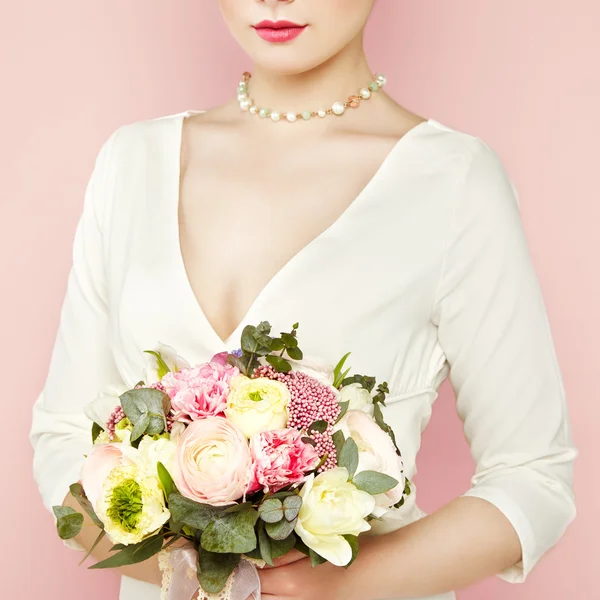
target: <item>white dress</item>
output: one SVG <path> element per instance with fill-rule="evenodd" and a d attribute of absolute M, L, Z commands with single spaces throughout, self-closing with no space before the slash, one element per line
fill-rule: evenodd
<path fill-rule="evenodd" d="M 338 219 L 299 252 L 267 283 L 233 334 L 223 343 L 202 313 L 185 272 L 178 238 L 179 155 L 183 118 L 200 111 L 189 111 L 121 125 L 106 140 L 99 152 L 85 194 L 84 208 L 74 238 L 72 265 L 47 380 L 34 406 L 31 440 L 34 448 L 34 473 L 46 508 L 61 503 L 71 483 L 78 480 L 83 456 L 90 447 L 90 426 L 81 407 L 110 383 L 133 385 L 143 377 L 144 351 L 159 341 L 173 346 L 190 362 L 208 361 L 218 351 L 237 348 L 243 326 L 269 319 L 275 331 L 287 330 L 298 320 L 303 351 L 333 363 L 350 350 L 353 370 L 389 382 L 390 393 L 385 414 L 402 450 L 407 477 L 414 478 L 416 455 L 441 382 L 449 375 L 476 469 L 468 494 L 492 502 L 511 521 L 522 543 L 523 560 L 498 575 L 509 582 L 521 582 L 547 550 L 553 547 L 575 516 L 572 476 L 577 451 L 572 441 L 564 389 L 538 280 L 533 269 L 520 216 L 517 194 L 496 153 L 482 140 L 429 118 L 399 140 L 366 187 Z M 123 577 L 120 600 L 159 600 L 159 588 Z M 386 529 L 396 529 L 423 516 L 414 492 Z M 451 592 L 428 599 L 450 600 L 456 596 Z"/>

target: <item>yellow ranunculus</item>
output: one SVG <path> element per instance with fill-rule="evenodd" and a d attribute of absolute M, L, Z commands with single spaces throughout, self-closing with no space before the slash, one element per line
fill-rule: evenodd
<path fill-rule="evenodd" d="M 313 473 L 307 478 L 300 493 L 303 503 L 300 509 L 295 531 L 306 545 L 328 561 L 337 566 L 346 566 L 352 558 L 352 548 L 343 535 L 358 535 L 362 532 L 369 530 L 370 526 L 365 519 L 375 509 L 375 500 L 370 494 L 359 490 L 350 482 L 347 468 L 338 467 L 321 473 L 315 478 Z"/>
<path fill-rule="evenodd" d="M 252 379 L 242 375 L 232 377 L 230 384 L 230 390 L 225 411 L 226 417 L 240 429 L 248 439 L 256 433 L 268 430 L 286 428 L 289 418 L 288 407 L 291 397 L 290 391 L 283 383 L 265 378 Z"/>

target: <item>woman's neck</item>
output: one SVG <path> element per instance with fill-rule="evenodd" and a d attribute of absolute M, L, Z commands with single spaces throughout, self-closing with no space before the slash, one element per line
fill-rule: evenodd
<path fill-rule="evenodd" d="M 249 85 L 249 95 L 258 106 L 278 110 L 300 112 L 308 110 L 328 109 L 336 101 L 345 101 L 351 95 L 357 93 L 360 88 L 367 87 L 373 76 L 362 48 L 362 44 L 357 44 L 357 51 L 349 48 L 314 69 L 298 74 L 282 74 L 267 70 L 258 65 L 254 67 Z"/>

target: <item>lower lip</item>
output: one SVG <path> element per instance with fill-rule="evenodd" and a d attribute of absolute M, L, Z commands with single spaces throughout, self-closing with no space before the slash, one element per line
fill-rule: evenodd
<path fill-rule="evenodd" d="M 265 40 L 272 43 L 282 43 L 290 41 L 296 38 L 304 31 L 305 27 L 291 27 L 287 28 L 276 29 L 270 28 L 255 28 L 258 35 Z"/>

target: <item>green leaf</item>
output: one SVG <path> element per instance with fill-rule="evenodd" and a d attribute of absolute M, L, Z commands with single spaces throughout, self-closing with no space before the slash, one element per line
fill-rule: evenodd
<path fill-rule="evenodd" d="M 151 436 L 155 435 L 159 435 L 165 431 L 165 426 L 166 420 L 163 414 L 148 413 L 149 423 L 146 429 L 146 433 Z"/>
<path fill-rule="evenodd" d="M 335 367 L 333 373 L 334 377 L 334 381 L 333 386 L 337 388 L 341 382 L 345 378 L 340 374 L 348 357 L 350 356 L 351 352 L 349 352 L 343 356 Z M 349 368 L 347 372 L 345 373 L 349 372 Z"/>
<path fill-rule="evenodd" d="M 303 359 L 303 352 L 297 347 L 289 347 L 286 351 L 288 355 L 291 359 L 299 361 Z"/>
<path fill-rule="evenodd" d="M 144 351 L 144 352 L 155 356 L 157 360 L 157 373 L 159 380 L 170 371 L 170 369 L 164 360 L 160 352 L 149 350 Z"/>
<path fill-rule="evenodd" d="M 298 346 L 298 341 L 296 337 L 291 334 L 282 332 L 284 333 L 281 333 L 281 339 L 288 349 L 295 348 Z"/>
<path fill-rule="evenodd" d="M 248 325 L 242 330 L 241 342 L 241 346 L 242 350 L 246 353 L 251 354 L 255 353 L 259 345 L 256 339 L 257 330 L 256 326 Z"/>
<path fill-rule="evenodd" d="M 399 482 L 394 478 L 379 472 L 370 470 L 366 470 L 355 475 L 352 480 L 352 483 L 359 489 L 373 495 L 384 493 L 396 487 Z"/>
<path fill-rule="evenodd" d="M 258 529 L 258 544 L 260 551 L 262 557 L 265 562 L 271 566 L 274 566 L 273 559 L 271 555 L 271 541 L 265 531 L 265 527 L 264 522 L 260 522 Z"/>
<path fill-rule="evenodd" d="M 234 366 L 238 368 L 242 374 L 247 374 L 247 363 L 243 359 L 248 357 L 238 357 L 230 353 L 227 357 L 227 364 Z"/>
<path fill-rule="evenodd" d="M 252 550 L 256 547 L 257 543 L 256 535 L 254 527 L 259 514 L 254 509 L 222 515 L 208 525 L 202 534 L 201 540 L 201 544 L 204 549 L 211 552 L 222 553 L 237 553 L 241 554 Z"/>
<path fill-rule="evenodd" d="M 295 549 L 304 554 L 308 557 L 310 556 L 310 550 L 299 536 L 296 541 L 295 548 Z"/>
<path fill-rule="evenodd" d="M 306 437 L 306 436 L 301 438 L 301 441 L 314 447 L 316 447 L 316 441 L 309 437 Z"/>
<path fill-rule="evenodd" d="M 128 419 L 134 424 L 138 422 L 142 416 L 148 412 L 148 410 L 139 393 L 138 393 L 142 388 L 127 391 L 120 396 L 119 397 L 123 410 Z"/>
<path fill-rule="evenodd" d="M 159 461 L 157 464 L 157 474 L 162 487 L 164 492 L 165 498 L 168 499 L 170 495 L 177 491 L 173 480 L 171 476 L 165 466 Z"/>
<path fill-rule="evenodd" d="M 289 552 L 295 546 L 296 542 L 296 535 L 292 532 L 289 536 L 282 540 L 272 539 L 270 540 L 271 548 L 271 555 L 272 559 L 280 558 Z"/>
<path fill-rule="evenodd" d="M 140 438 L 146 431 L 150 423 L 150 416 L 146 413 L 144 413 L 135 424 L 131 432 L 130 438 L 131 442 L 135 441 Z"/>
<path fill-rule="evenodd" d="M 320 433 L 324 433 L 326 431 L 329 424 L 327 421 L 323 420 L 317 420 L 312 423 L 308 428 L 307 432 L 315 431 Z"/>
<path fill-rule="evenodd" d="M 265 357 L 267 361 L 271 366 L 273 366 L 276 371 L 286 373 L 292 370 L 291 364 L 286 360 L 281 357 L 274 355 L 269 355 Z"/>
<path fill-rule="evenodd" d="M 285 348 L 285 344 L 283 342 L 280 338 L 272 338 L 270 348 L 272 352 L 277 352 L 282 350 Z"/>
<path fill-rule="evenodd" d="M 56 524 L 58 534 L 61 539 L 65 540 L 70 539 L 79 534 L 83 525 L 84 517 L 81 513 L 76 512 L 73 508 L 64 506 L 53 506 L 53 511 L 57 519 Z"/>
<path fill-rule="evenodd" d="M 116 554 L 89 567 L 91 569 L 114 568 L 143 562 L 156 554 L 161 550 L 163 543 L 163 536 L 159 534 L 146 539 L 139 543 L 127 546 Z"/>
<path fill-rule="evenodd" d="M 341 402 L 339 403 L 340 409 L 341 409 L 338 417 L 335 422 L 336 424 L 340 422 L 341 420 L 345 415 L 348 410 L 350 401 L 345 401 L 347 402 Z"/>
<path fill-rule="evenodd" d="M 282 519 L 282 520 L 276 523 L 265 523 L 265 529 L 268 534 L 272 539 L 277 540 L 282 540 L 288 537 L 293 531 L 297 522 L 297 518 L 292 521 L 287 521 L 286 519 Z"/>
<path fill-rule="evenodd" d="M 342 449 L 338 456 L 338 465 L 341 467 L 345 467 L 348 471 L 350 479 L 353 477 L 358 465 L 358 448 L 355 441 L 351 438 L 347 438 Z"/>
<path fill-rule="evenodd" d="M 258 512 L 261 519 L 268 523 L 275 523 L 280 521 L 284 517 L 283 504 L 281 499 L 269 497 L 258 507 Z"/>
<path fill-rule="evenodd" d="M 268 334 L 270 333 L 272 328 L 271 327 L 270 323 L 267 321 L 261 321 L 257 327 L 256 328 L 257 331 L 262 334 Z"/>
<path fill-rule="evenodd" d="M 82 559 L 82 560 L 78 563 L 80 567 L 90 555 L 104 537 L 106 533 L 104 529 L 102 529 L 93 544 Z"/>
<path fill-rule="evenodd" d="M 92 443 L 94 443 L 99 435 L 105 430 L 97 423 L 93 421 L 92 426 Z"/>
<path fill-rule="evenodd" d="M 220 553 L 218 554 L 207 551 L 201 547 L 198 548 L 197 570 L 198 580 L 204 591 L 214 594 L 218 594 L 224 587 L 229 577 L 241 560 L 240 554 L 226 554 Z"/>
<path fill-rule="evenodd" d="M 334 431 L 332 438 L 336 451 L 336 457 L 339 457 L 345 442 L 345 438 L 344 434 L 342 430 Z"/>
<path fill-rule="evenodd" d="M 102 522 L 97 516 L 90 501 L 86 497 L 83 487 L 80 483 L 76 483 L 70 485 L 70 492 L 72 496 L 76 499 L 79 504 L 90 517 L 94 523 L 96 525 L 101 529 L 105 528 Z"/>
<path fill-rule="evenodd" d="M 292 521 L 297 518 L 299 512 L 302 505 L 302 498 L 298 495 L 293 495 L 285 498 L 283 502 L 284 516 L 287 521 Z"/>
<path fill-rule="evenodd" d="M 168 507 L 175 522 L 184 524 L 199 530 L 203 530 L 224 512 L 224 507 L 216 507 L 206 504 L 201 504 L 187 498 L 175 492 L 168 495 Z"/>
<path fill-rule="evenodd" d="M 313 550 L 309 548 L 309 555 L 311 562 L 312 567 L 315 567 L 326 562 L 327 562 L 327 560 L 319 555 Z"/>
<path fill-rule="evenodd" d="M 354 561 L 358 555 L 359 549 L 359 541 L 357 536 L 347 534 L 343 536 L 350 545 L 352 550 L 352 557 L 349 563 L 344 568 L 348 568 Z"/>

